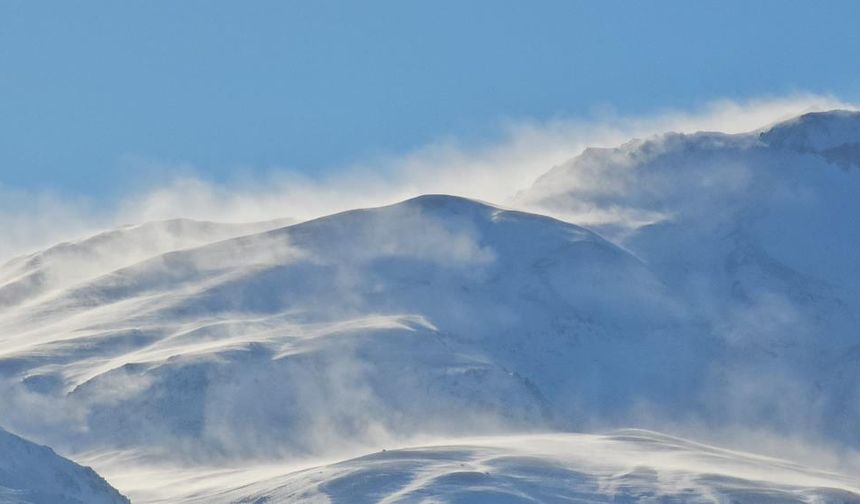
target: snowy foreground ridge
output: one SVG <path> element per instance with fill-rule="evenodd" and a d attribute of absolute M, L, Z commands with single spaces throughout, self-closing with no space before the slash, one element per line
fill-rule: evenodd
<path fill-rule="evenodd" d="M 84 504 L 122 504 L 130 502 L 109 485 L 90 468 L 80 466 L 56 454 L 49 448 L 37 445 L 0 429 L 0 504 L 25 503 Z"/>
<path fill-rule="evenodd" d="M 860 502 L 860 142 L 860 112 L 810 114 L 748 134 L 667 134 L 609 149 L 591 149 L 549 171 L 502 206 L 452 196 L 426 195 L 385 207 L 355 210 L 287 226 L 287 221 L 229 224 L 176 220 L 125 227 L 14 259 L 0 267 L 0 425 L 96 470 L 133 502 Z M 0 430 L 0 502 L 123 502 L 123 498 L 94 473 Z"/>
<path fill-rule="evenodd" d="M 429 446 L 380 452 L 334 464 L 312 468 L 269 479 L 220 495 L 207 495 L 191 502 L 286 502 L 403 503 L 408 502 L 523 503 L 660 502 L 667 503 L 858 502 L 856 481 L 833 474 L 813 471 L 778 460 L 722 450 L 645 431 L 622 431 L 609 435 L 560 434 L 516 436 L 468 440 L 468 444 Z"/>

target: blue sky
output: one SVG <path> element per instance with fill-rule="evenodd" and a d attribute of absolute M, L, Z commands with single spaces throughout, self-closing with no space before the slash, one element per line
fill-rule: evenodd
<path fill-rule="evenodd" d="M 587 2 L 567 1 L 302 2 L 144 1 L 43 2 L 0 0 L 0 187 L 51 191 L 107 200 L 141 185 L 155 184 L 174 175 L 169 165 L 188 164 L 203 179 L 224 183 L 287 169 L 322 179 L 353 163 L 413 150 L 443 137 L 478 143 L 499 135 L 499 124 L 509 121 L 586 117 L 611 109 L 629 115 L 693 107 L 716 98 L 742 99 L 805 92 L 831 94 L 848 101 L 860 100 L 860 29 L 860 2 L 724 1 Z"/>

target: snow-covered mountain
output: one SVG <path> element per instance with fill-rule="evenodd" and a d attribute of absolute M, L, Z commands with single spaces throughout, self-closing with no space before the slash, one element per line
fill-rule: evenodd
<path fill-rule="evenodd" d="M 661 397 L 674 386 L 676 374 L 692 375 L 703 344 L 680 334 L 664 335 L 665 328 L 680 325 L 674 302 L 640 260 L 586 229 L 545 217 L 502 210 L 478 202 L 447 196 L 425 196 L 385 208 L 353 211 L 297 225 L 168 253 L 55 291 L 0 315 L 0 327 L 8 334 L 0 365 L 4 373 L 34 394 L 51 397 L 82 416 L 81 443 L 185 447 L 196 451 L 256 455 L 261 450 L 318 453 L 333 438 L 367 441 L 401 435 L 478 432 L 512 426 L 580 425 L 580 418 L 624 411 L 636 400 Z M 650 362 L 637 368 L 623 358 L 601 358 L 633 351 Z M 631 380 L 650 385 L 631 388 Z"/>
<path fill-rule="evenodd" d="M 721 449 L 647 431 L 628 430 L 601 435 L 573 434 L 549 434 L 458 440 L 460 444 L 436 445 L 383 451 L 333 464 L 296 471 L 222 493 L 206 493 L 188 500 L 193 503 L 276 502 L 390 503 L 435 502 L 442 503 L 595 503 L 648 502 L 700 504 L 727 502 L 742 504 L 781 503 L 860 503 L 856 479 L 822 471 L 817 471 L 776 459 Z"/>
<path fill-rule="evenodd" d="M 725 358 L 712 361 L 709 391 L 713 408 L 708 417 L 748 422 L 822 433 L 857 447 L 860 442 L 860 389 L 856 378 L 860 369 L 860 224 L 856 219 L 860 212 L 860 112 L 833 112 L 808 114 L 753 133 L 734 135 L 716 133 L 668 134 L 645 140 L 635 140 L 615 149 L 593 149 L 545 174 L 519 199 L 544 210 L 578 219 L 640 258 L 674 293 L 684 298 L 688 312 L 705 325 L 703 329 L 719 341 Z"/>
<path fill-rule="evenodd" d="M 89 468 L 80 466 L 56 454 L 49 448 L 32 443 L 0 428 L 0 504 L 122 504 L 130 502 Z"/>
<path fill-rule="evenodd" d="M 694 478 L 697 495 L 741 495 L 751 503 L 766 491 L 777 501 L 790 494 L 802 501 L 854 501 L 857 480 L 833 476 L 797 481 L 763 476 L 775 462 L 747 463 L 748 456 L 719 451 L 724 467 L 684 472 L 655 462 L 647 450 L 672 451 L 677 443 L 666 438 L 599 438 L 629 456 L 628 462 L 593 465 L 521 450 L 525 433 L 605 430 L 632 426 L 692 433 L 755 432 L 847 450 L 860 450 L 860 255 L 860 113 L 833 112 L 808 115 L 748 134 L 669 134 L 608 149 L 592 149 L 547 173 L 513 203 L 560 219 L 452 196 L 427 195 L 384 207 L 350 211 L 298 224 L 270 223 L 235 225 L 174 221 L 124 228 L 20 258 L 0 267 L 0 401 L 0 423 L 96 467 L 121 489 L 141 489 L 136 469 L 184 474 L 340 456 L 488 434 L 520 437 L 468 445 L 456 457 L 434 447 L 403 458 L 398 451 L 332 465 L 313 473 L 265 472 L 278 481 L 241 480 L 253 489 L 214 489 L 226 501 L 256 497 L 288 502 L 324 488 L 360 489 L 361 478 L 339 477 L 364 471 L 393 502 L 424 491 L 458 503 L 458 482 L 527 495 L 536 487 L 519 486 L 528 472 L 550 490 L 574 477 L 594 493 L 562 496 L 583 500 L 651 495 L 683 500 L 688 487 L 656 487 L 653 480 Z M 508 479 L 478 483 L 450 467 L 485 457 L 512 457 Z M 576 454 L 591 438 L 558 434 L 557 442 Z M 176 502 L 177 496 L 141 493 L 143 500 Z M 629 461 L 655 472 L 646 478 Z"/>

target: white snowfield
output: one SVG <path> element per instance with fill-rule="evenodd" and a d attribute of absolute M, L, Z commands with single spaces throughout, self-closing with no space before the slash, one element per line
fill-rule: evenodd
<path fill-rule="evenodd" d="M 419 446 L 382 450 L 338 462 L 297 465 L 249 465 L 231 468 L 208 466 L 187 467 L 139 466 L 116 472 L 111 479 L 145 502 L 202 504 L 284 502 L 329 503 L 590 503 L 594 502 L 735 503 L 858 503 L 860 496 L 857 479 L 776 459 L 713 447 L 649 431 L 628 429 L 605 434 L 544 433 L 448 439 Z"/>
<path fill-rule="evenodd" d="M 454 196 L 427 195 L 386 207 L 351 211 L 289 226 L 277 222 L 241 225 L 173 221 L 129 227 L 13 260 L 0 268 L 0 383 L 0 424 L 94 467 L 136 502 L 329 502 L 636 502 L 857 502 L 857 478 L 816 471 L 817 460 L 793 457 L 802 467 L 638 431 L 607 435 L 526 433 L 543 432 L 602 432 L 631 426 L 724 439 L 733 433 L 786 440 L 785 446 L 750 446 L 746 449 L 788 452 L 797 443 L 832 453 L 828 465 L 846 467 L 860 446 L 860 113 L 832 112 L 809 115 L 749 134 L 669 134 L 611 149 L 593 149 L 550 171 L 508 204 L 547 214 L 520 212 Z M 424 449 L 396 450 L 295 473 L 315 460 L 345 458 L 387 447 L 419 446 L 433 439 Z"/>
<path fill-rule="evenodd" d="M 229 492 L 204 495 L 188 500 L 195 503 L 272 502 L 344 503 L 567 503 L 632 502 L 699 503 L 725 502 L 758 504 L 767 502 L 800 503 L 838 502 L 843 503 L 860 502 L 860 495 L 856 480 L 835 474 L 811 470 L 779 460 L 719 449 L 647 431 L 629 430 L 606 435 L 567 434 L 513 435 L 503 437 L 456 440 L 466 444 L 437 445 L 384 451 L 329 465 L 315 467 L 255 483 Z"/>

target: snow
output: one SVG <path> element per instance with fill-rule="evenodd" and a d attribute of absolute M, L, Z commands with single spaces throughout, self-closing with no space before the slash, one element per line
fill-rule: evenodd
<path fill-rule="evenodd" d="M 126 226 L 115 230 L 107 231 L 78 242 L 61 243 L 45 250 L 14 259 L 0 268 L 0 309 L 16 305 L 44 293 L 83 281 L 167 252 L 205 244 L 286 224 L 286 220 L 268 222 L 231 224 L 195 221 L 186 219 L 173 220 Z"/>
<path fill-rule="evenodd" d="M 858 388 L 850 377 L 858 372 L 860 289 L 857 249 L 860 239 L 856 218 L 860 211 L 860 173 L 850 165 L 860 159 L 852 150 L 860 137 L 860 113 L 838 111 L 805 115 L 754 133 L 730 135 L 716 133 L 670 134 L 625 144 L 617 149 L 593 150 L 551 171 L 520 197 L 546 212 L 592 222 L 591 227 L 644 261 L 672 292 L 685 299 L 685 312 L 698 319 L 717 340 L 724 357 L 712 360 L 707 396 L 713 408 L 706 417 L 749 424 L 769 423 L 782 429 L 824 433 L 839 443 L 857 446 Z M 835 151 L 846 156 L 835 160 Z"/>
<path fill-rule="evenodd" d="M 858 120 L 858 112 L 850 111 L 832 111 L 805 114 L 792 120 L 781 123 L 761 133 L 760 137 L 762 141 L 768 145 L 779 148 L 819 154 L 830 160 L 844 162 L 849 166 L 858 166 L 857 148 L 860 143 L 860 120 Z"/>
<path fill-rule="evenodd" d="M 649 395 L 675 388 L 674 373 L 692 374 L 697 361 L 669 359 L 669 352 L 648 352 L 656 344 L 693 355 L 693 340 L 662 340 L 659 328 L 676 322 L 671 301 L 659 296 L 660 285 L 636 258 L 587 230 L 549 218 L 503 210 L 477 202 L 446 196 L 426 196 L 388 207 L 358 211 L 170 253 L 85 281 L 23 306 L 0 318 L 0 326 L 12 329 L 3 351 L 6 372 L 34 394 L 51 397 L 82 418 L 78 434 L 60 438 L 72 450 L 102 446 L 162 450 L 170 456 L 194 458 L 326 454 L 338 438 L 364 445 L 421 433 L 460 434 L 549 425 L 580 426 L 579 416 L 619 414 L 642 395 L 630 386 L 631 375 L 650 384 Z M 639 369 L 630 366 L 624 353 L 631 349 L 652 363 Z M 603 362 L 593 360 L 595 355 L 623 356 Z M 581 398 L 582 405 L 564 399 L 570 395 Z M 635 338 L 621 336 L 635 327 Z"/>
<path fill-rule="evenodd" d="M 0 270 L 0 424 L 91 465 L 139 502 L 266 498 L 289 501 L 292 491 L 343 502 L 366 481 L 392 502 L 425 493 L 445 502 L 487 501 L 489 494 L 461 495 L 464 486 L 477 486 L 501 499 L 549 501 L 573 479 L 586 499 L 741 500 L 853 501 L 857 479 L 816 472 L 817 458 L 803 467 L 710 448 L 652 433 L 576 434 L 633 426 L 689 435 L 714 442 L 764 432 L 775 439 L 796 440 L 835 453 L 836 467 L 860 448 L 860 381 L 859 299 L 860 172 L 854 168 L 860 114 L 838 112 L 806 116 L 748 134 L 669 134 L 608 149 L 592 149 L 543 176 L 514 203 L 546 214 L 529 213 L 448 195 L 427 195 L 384 207 L 349 211 L 306 222 L 231 224 L 172 221 L 131 226 L 13 260 Z M 352 458 L 387 446 L 420 448 Z M 297 469 L 324 458 L 327 464 L 307 473 Z M 748 447 L 749 451 L 788 449 L 763 443 Z"/>
<path fill-rule="evenodd" d="M 115 479 L 131 486 L 145 482 L 138 491 L 147 502 L 220 503 L 276 502 L 331 503 L 392 503 L 415 502 L 452 503 L 510 503 L 631 502 L 698 503 L 728 502 L 741 503 L 860 503 L 860 481 L 834 473 L 814 470 L 782 460 L 722 449 L 644 430 L 627 430 L 601 434 L 552 433 L 447 439 L 437 443 L 378 451 L 341 461 L 301 468 L 255 467 L 227 471 L 178 469 L 161 473 L 138 468 L 117 474 Z"/>
<path fill-rule="evenodd" d="M 49 448 L 32 443 L 0 428 L 0 503 L 5 504 L 119 504 L 130 502 L 89 468 L 80 466 L 58 455 Z"/>

